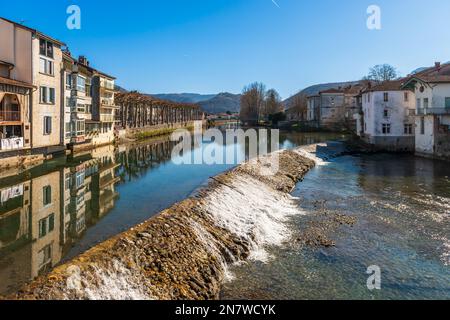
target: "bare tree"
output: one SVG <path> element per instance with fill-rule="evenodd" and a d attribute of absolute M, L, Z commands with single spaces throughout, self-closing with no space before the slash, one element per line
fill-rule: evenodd
<path fill-rule="evenodd" d="M 393 80 L 398 78 L 398 73 L 396 69 L 392 66 L 388 64 L 383 64 L 381 65 L 377 65 L 371 68 L 368 76 L 363 79 L 366 80 L 370 80 L 378 82 L 381 82 Z"/>
<path fill-rule="evenodd" d="M 258 122 L 264 110 L 265 106 L 265 96 L 266 90 L 265 85 L 261 83 L 256 82 L 244 87 L 241 98 L 241 106 L 240 117 L 242 121 L 249 122 Z"/>
<path fill-rule="evenodd" d="M 275 89 L 271 89 L 266 92 L 265 107 L 265 109 L 263 113 L 263 118 L 267 118 L 271 115 L 273 115 L 279 113 L 283 111 L 283 107 L 280 95 L 279 94 Z"/>
<path fill-rule="evenodd" d="M 298 120 L 302 121 L 306 120 L 307 110 L 307 95 L 301 92 L 296 95 L 295 95 L 291 104 L 291 107 L 298 116 Z"/>

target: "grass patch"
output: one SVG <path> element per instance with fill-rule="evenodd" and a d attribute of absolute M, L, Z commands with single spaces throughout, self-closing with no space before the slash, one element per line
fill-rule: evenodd
<path fill-rule="evenodd" d="M 171 134 L 175 131 L 179 129 L 193 130 L 194 126 L 187 126 L 189 127 L 179 128 L 165 128 L 148 131 L 142 132 L 138 132 L 134 137 L 138 140 L 142 140 L 150 138 L 162 136 Z"/>

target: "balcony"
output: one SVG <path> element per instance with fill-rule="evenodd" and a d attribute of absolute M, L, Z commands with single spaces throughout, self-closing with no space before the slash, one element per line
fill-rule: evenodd
<path fill-rule="evenodd" d="M 14 150 L 22 149 L 24 146 L 24 141 L 23 137 L 18 137 L 16 138 L 0 139 L 0 149 L 1 151 Z"/>
<path fill-rule="evenodd" d="M 101 108 L 110 109 L 118 109 L 119 107 L 115 105 L 114 100 L 115 99 L 102 98 L 101 101 Z"/>
<path fill-rule="evenodd" d="M 100 114 L 100 121 L 103 122 L 115 122 L 115 115 L 111 114 Z"/>
<path fill-rule="evenodd" d="M 20 122 L 21 120 L 21 118 L 20 111 L 1 111 L 0 109 L 0 122 L 4 121 L 15 122 Z"/>
<path fill-rule="evenodd" d="M 423 115 L 450 115 L 450 108 L 441 108 L 434 107 L 430 108 L 421 108 L 417 109 L 417 113 L 416 114 L 420 116 Z"/>

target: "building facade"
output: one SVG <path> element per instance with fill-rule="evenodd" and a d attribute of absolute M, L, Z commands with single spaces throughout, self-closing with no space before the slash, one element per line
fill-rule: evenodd
<path fill-rule="evenodd" d="M 23 164 L 29 161 L 40 160 L 53 154 L 64 150 L 64 142 L 61 135 L 61 116 L 62 110 L 60 102 L 61 90 L 61 75 L 59 71 L 62 63 L 62 48 L 64 44 L 35 30 L 0 17 L 0 166 L 15 166 Z"/>
<path fill-rule="evenodd" d="M 362 116 L 356 121 L 361 121 L 357 126 L 363 128 L 362 133 L 362 138 L 368 143 L 379 149 L 394 151 L 410 151 L 414 150 L 415 140 L 414 136 L 415 134 L 414 118 L 415 114 L 415 103 L 414 92 L 402 88 L 403 80 L 385 82 L 366 88 L 362 94 Z"/>
<path fill-rule="evenodd" d="M 412 90 L 415 92 L 416 119 L 415 150 L 418 155 L 437 158 L 450 159 L 450 64 L 444 64 L 436 63 L 434 68 L 430 68 L 410 77 L 404 84 L 404 88 Z"/>

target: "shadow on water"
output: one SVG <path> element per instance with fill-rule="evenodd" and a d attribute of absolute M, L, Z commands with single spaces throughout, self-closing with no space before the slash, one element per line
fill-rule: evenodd
<path fill-rule="evenodd" d="M 0 294 L 14 293 L 26 282 L 49 271 L 60 263 L 72 258 L 101 242 L 146 220 L 161 211 L 193 194 L 199 188 L 207 183 L 209 178 L 232 168 L 235 165 L 175 165 L 171 160 L 174 144 L 167 136 L 131 145 L 123 145 L 116 148 L 108 146 L 78 155 L 74 158 L 55 159 L 18 175 L 0 178 Z M 343 137 L 338 135 L 283 133 L 280 138 L 281 148 L 287 148 Z M 244 152 L 241 147 L 237 147 L 238 152 Z"/>

